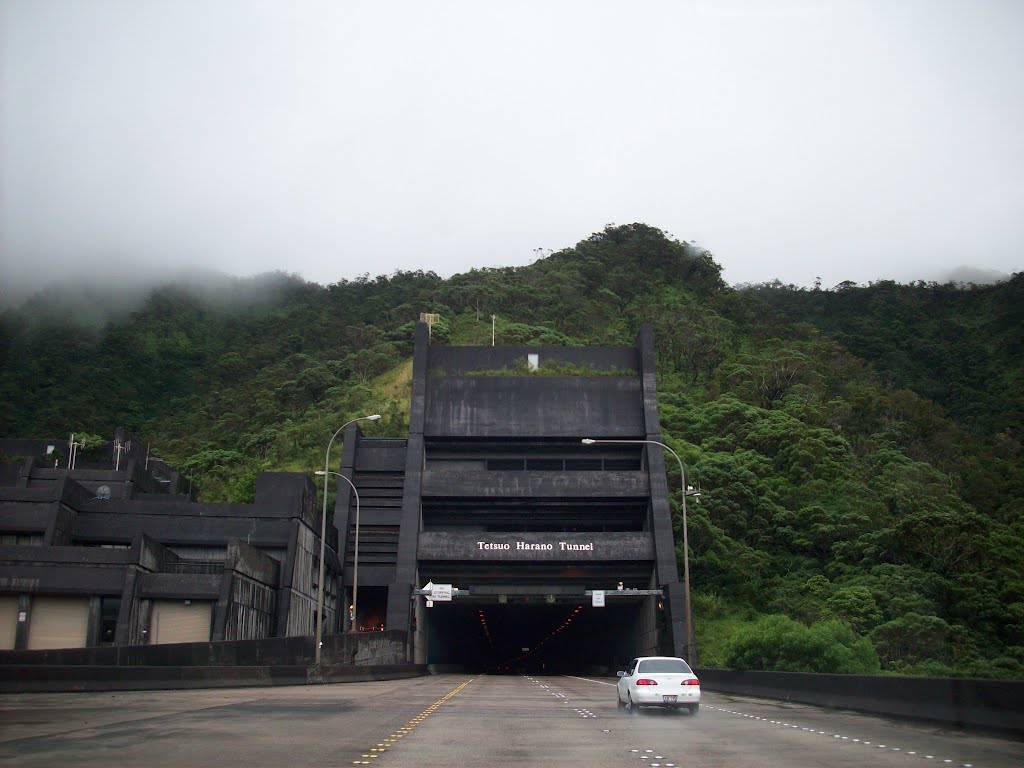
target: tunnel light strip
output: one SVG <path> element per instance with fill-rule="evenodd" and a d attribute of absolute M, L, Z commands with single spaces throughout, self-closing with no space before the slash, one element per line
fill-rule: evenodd
<path fill-rule="evenodd" d="M 528 656 L 537 652 L 543 645 L 566 629 L 572 622 L 579 612 L 583 609 L 583 605 L 577 605 L 575 609 L 563 620 L 563 622 L 532 648 L 528 653 L 521 656 L 519 660 L 525 660 Z"/>
<path fill-rule="evenodd" d="M 486 617 L 482 609 L 478 609 L 478 614 L 482 627 L 484 634 L 488 641 L 489 645 L 493 648 L 494 644 L 487 625 Z"/>

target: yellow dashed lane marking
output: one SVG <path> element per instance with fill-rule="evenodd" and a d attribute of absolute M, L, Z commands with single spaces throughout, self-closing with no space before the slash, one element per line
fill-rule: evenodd
<path fill-rule="evenodd" d="M 374 748 L 369 748 L 365 754 L 361 754 L 362 760 L 353 760 L 352 765 L 371 765 L 371 760 L 379 758 L 389 747 L 397 745 L 398 740 L 408 733 L 412 732 L 414 728 L 423 722 L 426 718 L 473 681 L 469 679 L 433 703 L 404 726 L 398 729 L 388 737 L 383 739 Z"/>

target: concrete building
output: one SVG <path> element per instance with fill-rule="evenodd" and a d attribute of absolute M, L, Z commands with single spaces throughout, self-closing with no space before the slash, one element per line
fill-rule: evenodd
<path fill-rule="evenodd" d="M 57 441 L 0 441 L 0 452 L 29 457 L 0 467 L 0 649 L 18 650 L 289 637 L 313 634 L 320 522 L 315 489 L 307 476 L 291 473 L 269 473 L 258 477 L 254 504 L 200 504 L 177 492 L 178 475 L 160 460 L 148 459 L 121 429 L 111 446 L 122 446 L 116 458 L 101 465 L 78 461 L 70 468 L 71 455 L 52 461 Z M 337 610 L 337 559 L 333 537 L 326 558 L 325 616 L 332 627 Z"/>
<path fill-rule="evenodd" d="M 360 493 L 359 623 L 411 631 L 413 660 L 436 664 L 472 663 L 480 667 L 538 668 L 601 667 L 640 653 L 685 654 L 684 601 L 677 565 L 663 455 L 642 444 L 584 445 L 581 439 L 660 440 L 652 334 L 643 327 L 634 347 L 452 347 L 430 344 L 426 327 L 421 324 L 416 333 L 409 437 L 405 440 L 346 439 L 341 471 Z M 354 521 L 343 512 L 349 508 L 347 483 L 339 483 L 335 520 L 339 527 L 346 586 L 353 582 Z M 430 582 L 458 588 L 455 600 L 428 607 L 415 590 Z M 607 591 L 605 607 L 593 607 L 593 590 Z"/>
<path fill-rule="evenodd" d="M 407 634 L 409 661 L 438 665 L 467 664 L 480 668 L 548 670 L 606 668 L 642 653 L 685 654 L 684 609 L 663 455 L 641 442 L 583 445 L 582 438 L 660 442 L 652 335 L 644 326 L 632 347 L 451 347 L 431 344 L 425 323 L 416 330 L 409 435 L 401 439 L 366 438 L 355 423 L 346 429 L 338 470 L 349 482 L 336 480 L 335 529 L 328 538 L 325 632 L 396 630 Z M 315 489 L 305 475 L 262 474 L 252 505 L 198 504 L 174 492 L 179 480 L 167 466 L 126 450 L 119 470 L 53 467 L 36 458 L 0 469 L 0 648 L 25 648 L 285 637 L 314 634 L 319 517 Z M 454 587 L 453 600 L 428 602 L 421 589 L 429 583 Z M 44 456 L 46 446 L 35 444 L 25 455 Z M 0 449 L 12 456 L 13 441 L 0 441 Z"/>

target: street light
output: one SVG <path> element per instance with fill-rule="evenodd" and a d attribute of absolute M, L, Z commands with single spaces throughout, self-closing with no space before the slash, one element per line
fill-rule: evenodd
<path fill-rule="evenodd" d="M 684 553 L 684 609 L 686 625 L 686 662 L 691 665 L 692 616 L 691 611 L 688 557 L 688 530 L 686 498 L 689 494 L 686 483 L 685 469 L 682 461 L 673 449 L 663 443 L 654 440 L 634 439 L 595 439 L 585 438 L 580 441 L 585 445 L 604 444 L 651 444 L 659 446 L 673 455 L 679 464 L 681 477 Z M 694 493 L 695 497 L 700 493 Z"/>
<path fill-rule="evenodd" d="M 359 495 L 354 483 L 341 473 L 331 471 L 327 473 L 338 477 L 346 482 L 350 486 L 355 497 L 356 505 L 355 532 L 355 544 L 353 561 L 354 565 L 353 574 L 353 591 L 352 614 L 353 620 L 357 615 L 357 590 L 359 547 L 360 505 Z M 318 476 L 325 475 L 324 471 L 319 470 L 314 473 Z"/>
<path fill-rule="evenodd" d="M 336 437 L 348 426 L 358 421 L 365 420 L 375 421 L 382 417 L 378 414 L 360 417 L 345 423 L 334 432 L 327 446 L 325 457 L 324 482 L 324 493 L 320 540 L 320 551 L 318 577 L 318 589 L 316 623 L 315 652 L 315 665 L 319 668 L 321 660 L 323 605 L 325 566 L 325 543 L 327 510 L 328 478 L 330 471 L 329 458 L 332 445 Z"/>

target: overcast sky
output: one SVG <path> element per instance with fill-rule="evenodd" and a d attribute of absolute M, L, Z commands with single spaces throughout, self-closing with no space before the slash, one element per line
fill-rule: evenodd
<path fill-rule="evenodd" d="M 435 0 L 343 2 L 339 0 L 0 0 L 0 296 L 8 299 L 58 277 L 84 274 L 117 282 L 141 266 L 202 266 L 241 276 L 279 269 L 322 283 L 421 268 L 446 276 L 476 267 L 528 264 L 543 250 L 571 246 L 610 223 L 644 222 L 711 250 L 730 284 L 778 279 L 793 283 L 934 279 L 963 264 L 1008 273 L 1024 269 L 1024 2 L 1017 0 L 767 0 L 759 1 Z"/>

